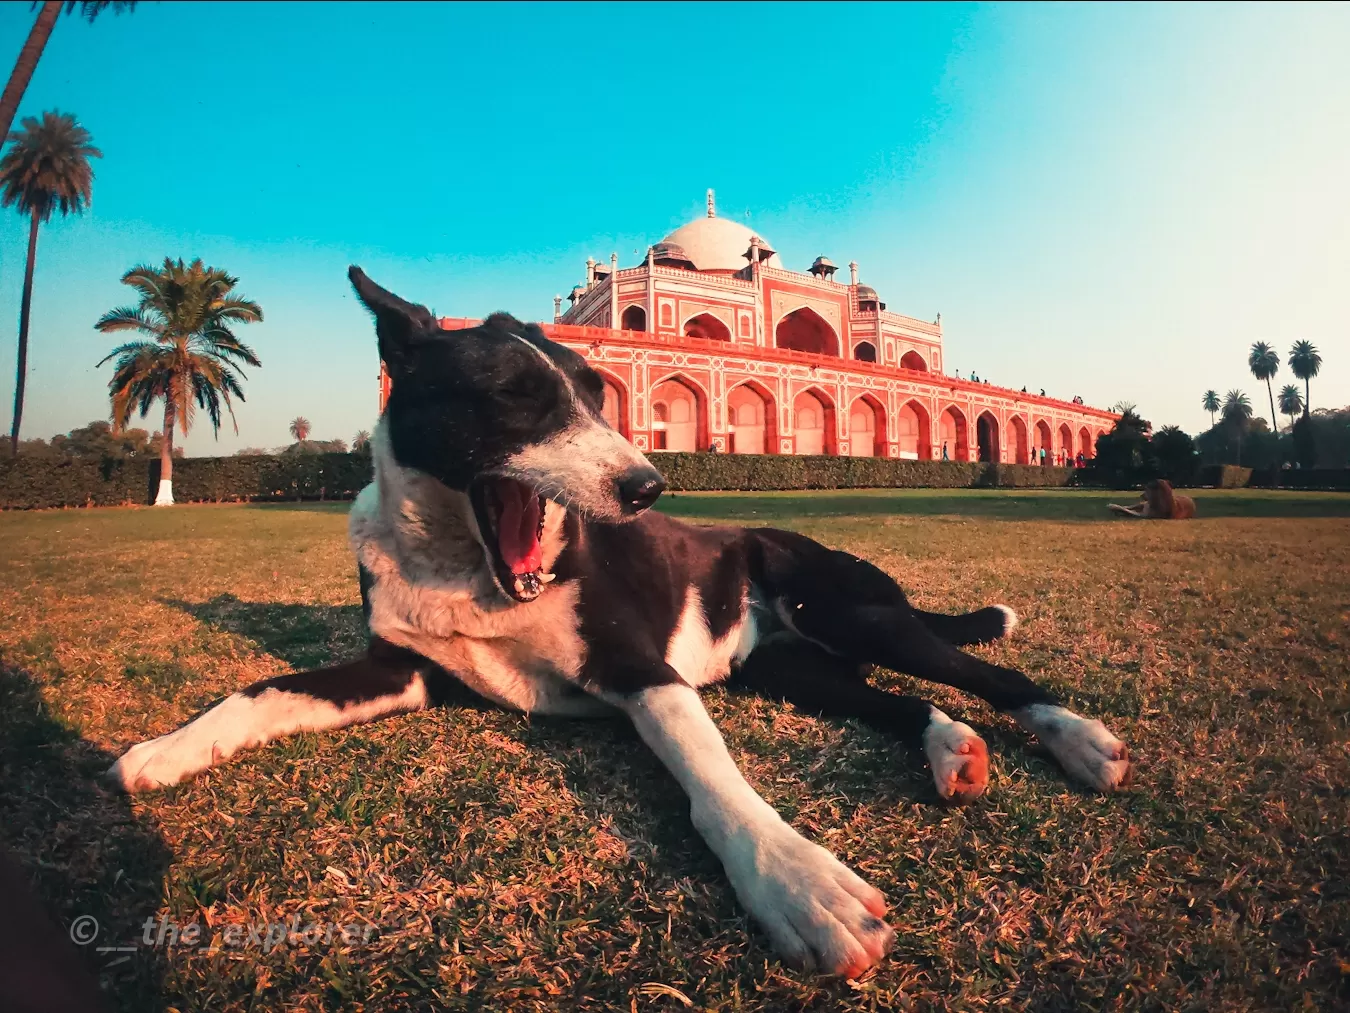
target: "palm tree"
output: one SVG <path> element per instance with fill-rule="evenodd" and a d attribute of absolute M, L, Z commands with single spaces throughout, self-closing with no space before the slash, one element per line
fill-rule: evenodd
<path fill-rule="evenodd" d="M 1242 438 L 1253 414 L 1249 399 L 1243 392 L 1235 389 L 1229 391 L 1224 397 L 1221 413 L 1225 424 L 1233 430 L 1237 437 L 1238 443 L 1237 464 L 1241 464 L 1241 452 Z"/>
<path fill-rule="evenodd" d="M 352 442 L 352 448 L 353 452 L 363 451 L 369 448 L 370 442 L 370 433 L 365 430 L 359 430 L 354 436 Z"/>
<path fill-rule="evenodd" d="M 16 455 L 24 400 L 32 288 L 39 228 L 58 209 L 63 217 L 72 213 L 81 214 L 90 202 L 93 172 L 88 159 L 102 155 L 91 143 L 91 136 L 72 116 L 53 111 L 44 113 L 41 120 L 27 116 L 22 122 L 22 129 L 9 135 L 11 146 L 0 160 L 0 207 L 15 206 L 20 213 L 30 217 L 26 268 L 21 300 L 14 406 L 11 437 L 11 452 Z"/>
<path fill-rule="evenodd" d="M 164 399 L 164 437 L 161 447 L 161 476 L 155 505 L 172 505 L 173 436 L 175 424 L 186 437 L 199 407 L 206 411 L 217 436 L 220 426 L 222 401 L 238 433 L 231 397 L 244 401 L 240 363 L 261 366 L 256 354 L 236 337 L 230 326 L 263 320 L 259 305 L 233 293 L 238 279 L 197 259 L 190 264 L 167 258 L 161 267 L 136 266 L 120 279 L 139 293 L 139 304 L 109 311 L 94 325 L 101 333 L 136 331 L 149 337 L 116 347 L 99 365 L 116 358 L 115 371 L 109 383 L 114 426 L 124 426 L 135 408 L 144 419 L 155 400 Z"/>
<path fill-rule="evenodd" d="M 1292 427 L 1295 415 L 1302 411 L 1304 403 L 1302 396 L 1295 385 L 1289 384 L 1283 387 L 1278 402 L 1281 413 L 1285 414 L 1290 418 Z"/>
<path fill-rule="evenodd" d="M 78 3 L 73 0 L 46 0 L 41 7 L 0 98 L 0 138 L 8 134 L 16 112 L 63 7 L 68 15 L 77 10 L 91 23 L 106 9 L 118 14 L 132 11 L 136 5 L 135 0 L 105 0 L 98 2 L 87 0 Z"/>
<path fill-rule="evenodd" d="M 308 438 L 311 431 L 311 423 L 305 417 L 297 417 L 290 423 L 289 430 L 294 439 L 299 443 L 305 442 Z"/>
<path fill-rule="evenodd" d="M 1211 414 L 1211 429 L 1216 423 L 1215 416 L 1221 407 L 1219 396 L 1215 390 L 1206 390 L 1202 400 L 1202 408 Z"/>
<path fill-rule="evenodd" d="M 1304 402 L 1303 411 L 1306 416 L 1310 409 L 1310 397 L 1309 380 L 1318 374 L 1322 360 L 1317 350 L 1310 341 L 1300 340 L 1292 346 L 1288 362 L 1294 375 L 1305 382 Z"/>
<path fill-rule="evenodd" d="M 1267 384 L 1272 414 L 1272 432 L 1278 432 L 1278 420 L 1276 414 L 1271 378 L 1275 376 L 1278 371 L 1280 363 L 1277 352 L 1267 342 L 1259 341 L 1252 345 L 1249 355 L 1248 364 L 1253 375 L 1259 380 L 1264 380 Z"/>

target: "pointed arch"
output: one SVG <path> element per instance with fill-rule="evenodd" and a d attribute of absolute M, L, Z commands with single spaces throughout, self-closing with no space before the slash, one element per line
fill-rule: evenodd
<path fill-rule="evenodd" d="M 900 458 L 927 460 L 932 458 L 932 439 L 929 413 L 923 404 L 916 400 L 910 400 L 900 407 L 896 417 Z"/>
<path fill-rule="evenodd" d="M 1074 439 L 1072 430 L 1067 423 L 1061 423 L 1058 430 L 1057 461 L 1061 464 L 1067 464 L 1074 454 Z"/>
<path fill-rule="evenodd" d="M 1036 452 L 1032 463 L 1047 464 L 1052 463 L 1053 451 L 1053 440 L 1049 424 L 1044 420 L 1038 420 L 1035 425 L 1034 430 L 1035 437 L 1034 448 Z M 1044 454 L 1039 453 L 1043 450 Z"/>
<path fill-rule="evenodd" d="M 901 357 L 900 364 L 901 368 L 924 372 L 928 371 L 928 366 L 924 359 L 917 351 L 909 350 Z"/>
<path fill-rule="evenodd" d="M 1078 436 L 1078 449 L 1085 461 L 1092 459 L 1094 446 L 1091 434 L 1087 426 L 1081 426 Z"/>
<path fill-rule="evenodd" d="M 795 454 L 837 454 L 837 434 L 836 411 L 833 399 L 821 389 L 813 387 L 798 393 L 794 398 L 792 407 Z"/>
<path fill-rule="evenodd" d="M 1001 437 L 999 424 L 995 415 L 986 409 L 977 417 L 976 426 L 978 460 L 984 462 L 997 463 L 1001 461 Z"/>
<path fill-rule="evenodd" d="M 841 345 L 837 334 L 829 322 L 808 306 L 802 306 L 784 315 L 775 327 L 775 346 L 780 348 L 839 357 Z"/>
<path fill-rule="evenodd" d="M 652 385 L 649 400 L 651 406 L 652 450 L 689 451 L 700 451 L 708 448 L 708 400 L 703 388 L 684 374 L 676 372 L 667 375 Z"/>
<path fill-rule="evenodd" d="M 970 461 L 970 455 L 967 420 L 963 412 L 956 405 L 951 404 L 944 409 L 939 418 L 939 436 L 941 443 L 946 449 L 946 459 L 961 461 Z"/>
<path fill-rule="evenodd" d="M 773 454 L 778 452 L 778 426 L 776 401 L 768 389 L 754 380 L 744 380 L 727 392 L 727 412 L 729 441 L 728 452 L 744 454 Z"/>
<path fill-rule="evenodd" d="M 626 439 L 630 439 L 630 403 L 626 385 L 617 377 L 603 369 L 592 367 L 601 377 L 604 383 L 602 415 L 608 424 Z"/>
<path fill-rule="evenodd" d="M 887 457 L 887 416 L 885 408 L 877 398 L 869 393 L 865 393 L 854 399 L 849 410 L 849 453 L 855 457 Z"/>
<path fill-rule="evenodd" d="M 858 361 L 862 361 L 874 363 L 878 361 L 876 347 L 871 341 L 861 341 L 853 348 L 853 358 Z"/>
<path fill-rule="evenodd" d="M 731 331 L 727 324 L 711 313 L 704 312 L 694 315 L 685 321 L 682 330 L 684 336 L 704 339 L 730 342 L 732 338 Z"/>
<path fill-rule="evenodd" d="M 1014 415 L 1010 418 L 1008 427 L 1009 441 L 1014 463 L 1021 464 L 1028 464 L 1030 459 L 1030 446 L 1026 421 L 1020 415 Z"/>
<path fill-rule="evenodd" d="M 631 304 L 622 311 L 620 327 L 624 330 L 645 332 L 647 328 L 647 315 L 645 307 L 637 304 Z"/>

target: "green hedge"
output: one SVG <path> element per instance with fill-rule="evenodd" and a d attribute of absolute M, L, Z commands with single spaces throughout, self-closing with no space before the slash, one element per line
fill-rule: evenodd
<path fill-rule="evenodd" d="M 821 456 L 741 455 L 657 452 L 648 456 L 674 491 L 705 491 L 728 490 L 747 491 L 873 488 L 1065 487 L 1074 480 L 1075 469 L 1020 465 Z"/>
<path fill-rule="evenodd" d="M 1217 488 L 1245 488 L 1249 483 L 1252 476 L 1252 469 L 1233 465 L 1212 465 L 1201 468 L 1200 485 Z"/>
<path fill-rule="evenodd" d="M 218 458 L 189 458 L 174 461 L 173 478 L 174 499 L 179 502 L 214 502 L 352 499 L 372 478 L 372 461 L 368 455 L 345 453 L 265 455 Z M 154 461 L 150 469 L 150 487 L 158 487 L 159 461 Z"/>
<path fill-rule="evenodd" d="M 143 504 L 149 501 L 149 462 L 143 460 L 107 461 L 68 460 L 20 457 L 0 459 L 0 509 L 28 509 L 48 507 L 74 507 Z"/>
<path fill-rule="evenodd" d="M 1268 488 L 1274 487 L 1298 490 L 1329 490 L 1350 491 L 1350 469 L 1284 469 L 1277 471 L 1275 479 L 1270 470 L 1257 471 L 1253 474 L 1249 484 L 1251 487 Z"/>
<path fill-rule="evenodd" d="M 817 456 L 766 456 L 677 453 L 659 453 L 651 456 L 673 491 L 838 489 L 869 488 L 1066 487 L 1076 477 L 1073 469 L 1013 465 Z M 178 459 L 174 465 L 174 497 L 177 502 L 218 502 L 351 499 L 371 479 L 371 459 L 361 454 L 330 454 Z M 0 462 L 0 508 L 19 509 L 151 503 L 159 481 L 159 460 L 61 461 L 23 457 Z"/>
<path fill-rule="evenodd" d="M 217 502 L 350 499 L 372 478 L 371 458 L 364 454 L 332 453 L 325 454 L 276 456 L 265 455 L 221 458 L 187 458 L 174 460 L 173 493 L 177 502 Z M 0 509 L 19 509 L 146 504 L 152 502 L 158 486 L 160 467 L 159 460 L 93 461 L 20 458 L 0 461 Z"/>

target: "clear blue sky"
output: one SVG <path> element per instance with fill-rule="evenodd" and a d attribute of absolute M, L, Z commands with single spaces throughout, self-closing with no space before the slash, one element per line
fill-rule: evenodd
<path fill-rule="evenodd" d="M 90 326 L 103 311 L 128 300 L 118 276 L 136 262 L 199 256 L 240 276 L 240 291 L 262 303 L 267 321 L 246 331 L 265 364 L 250 377 L 238 435 L 199 426 L 187 444 L 193 455 L 288 443 L 287 420 L 305 414 L 318 438 L 346 438 L 375 422 L 377 362 L 370 324 L 348 289 L 344 268 L 355 261 L 387 287 L 451 316 L 503 310 L 540 320 L 581 276 L 587 254 L 634 263 L 645 246 L 702 210 L 704 189 L 716 188 L 720 213 L 747 219 L 799 270 L 822 252 L 841 264 L 853 259 L 894 310 L 929 319 L 942 311 L 949 367 L 1102 405 L 1129 398 L 1155 423 L 1202 428 L 1201 392 L 1240 387 L 1269 412 L 1244 360 L 1251 341 L 1314 340 L 1325 362 L 1312 390 L 1315 407 L 1350 404 L 1350 6 L 704 5 L 589 4 L 574 6 L 143 3 L 133 16 L 59 23 L 20 112 L 73 111 L 102 148 L 90 214 L 50 225 L 40 238 L 25 435 L 46 437 L 107 414 L 106 371 L 93 368 L 110 343 Z M 0 214 L 0 422 L 8 423 L 25 235 L 21 219 Z M 7 69 L 32 22 L 27 3 L 0 4 L 0 65 Z"/>

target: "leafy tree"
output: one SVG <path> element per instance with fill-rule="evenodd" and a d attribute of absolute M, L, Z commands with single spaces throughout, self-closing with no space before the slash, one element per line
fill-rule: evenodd
<path fill-rule="evenodd" d="M 1317 349 L 1309 341 L 1303 340 L 1297 342 L 1292 346 L 1288 362 L 1294 375 L 1305 382 L 1304 403 L 1304 411 L 1305 417 L 1310 410 L 1310 393 L 1309 382 L 1312 377 L 1318 375 L 1322 361 Z"/>
<path fill-rule="evenodd" d="M 1197 453 L 1194 440 L 1177 426 L 1168 425 L 1161 428 L 1154 433 L 1149 441 L 1149 455 L 1154 476 L 1164 478 L 1176 486 L 1193 483 L 1197 462 Z"/>
<path fill-rule="evenodd" d="M 307 441 L 312 428 L 310 421 L 303 417 L 297 417 L 290 423 L 289 430 L 291 434 L 297 443 L 303 443 Z"/>
<path fill-rule="evenodd" d="M 1268 343 L 1259 341 L 1252 345 L 1248 358 L 1249 369 L 1256 378 L 1266 381 L 1272 414 L 1272 426 L 1274 431 L 1278 431 L 1278 419 L 1276 415 L 1273 391 L 1271 380 L 1278 372 L 1280 363 L 1278 354 Z"/>
<path fill-rule="evenodd" d="M 233 456 L 247 457 L 248 456 L 267 456 L 269 452 L 266 449 L 250 447 L 237 450 Z"/>
<path fill-rule="evenodd" d="M 370 448 L 370 433 L 365 430 L 359 430 L 354 436 L 352 442 L 352 452 L 369 452 Z"/>
<path fill-rule="evenodd" d="M 1238 450 L 1236 463 L 1240 465 L 1242 440 L 1250 424 L 1253 412 L 1248 397 L 1242 391 L 1234 389 L 1225 395 L 1221 412 L 1225 427 L 1236 436 Z"/>
<path fill-rule="evenodd" d="M 1215 416 L 1220 409 L 1221 405 L 1218 393 L 1211 389 L 1205 392 L 1202 399 L 1202 405 L 1203 409 L 1211 414 L 1211 426 L 1216 425 L 1216 420 Z"/>
<path fill-rule="evenodd" d="M 1302 411 L 1304 403 L 1302 396 L 1295 385 L 1289 384 L 1282 387 L 1278 402 L 1280 411 L 1290 418 L 1291 428 L 1294 423 L 1294 417 Z"/>
<path fill-rule="evenodd" d="M 112 0 L 76 2 L 72 0 L 48 0 L 40 5 L 38 15 L 0 97 L 0 138 L 8 134 L 19 105 L 57 21 L 64 5 L 67 15 L 77 11 L 92 24 L 106 9 L 118 14 L 133 10 L 136 5 L 135 0 Z"/>
<path fill-rule="evenodd" d="M 99 365 L 116 358 L 114 374 L 109 384 L 114 426 L 122 428 L 136 409 L 144 419 L 155 400 L 164 400 L 164 444 L 161 456 L 161 478 L 155 505 L 172 505 L 172 463 L 174 426 L 187 436 L 199 407 L 206 411 L 217 436 L 221 421 L 221 402 L 234 422 L 232 397 L 245 401 L 240 381 L 245 377 L 239 364 L 262 365 L 254 352 L 234 335 L 231 326 L 263 320 L 261 306 L 233 293 L 238 279 L 197 259 L 189 264 L 167 257 L 161 267 L 136 266 L 121 279 L 141 296 L 138 305 L 112 309 L 94 325 L 101 333 L 136 331 L 150 338 L 117 346 Z"/>
<path fill-rule="evenodd" d="M 14 407 L 11 436 L 11 453 L 16 455 L 24 402 L 32 289 L 39 229 L 58 209 L 62 216 L 82 213 L 90 201 L 93 175 L 89 160 L 102 154 L 92 145 L 90 134 L 70 115 L 53 111 L 44 113 L 41 119 L 26 117 L 22 122 L 22 129 L 7 136 L 12 145 L 0 160 L 0 207 L 14 206 L 30 219 L 26 267 L 21 299 Z"/>
<path fill-rule="evenodd" d="M 1148 447 L 1151 424 L 1139 416 L 1132 405 L 1123 403 L 1117 405 L 1120 414 L 1110 432 L 1102 435 L 1097 442 L 1095 454 L 1090 466 L 1096 479 L 1119 488 L 1127 488 L 1136 485 L 1149 464 Z"/>

